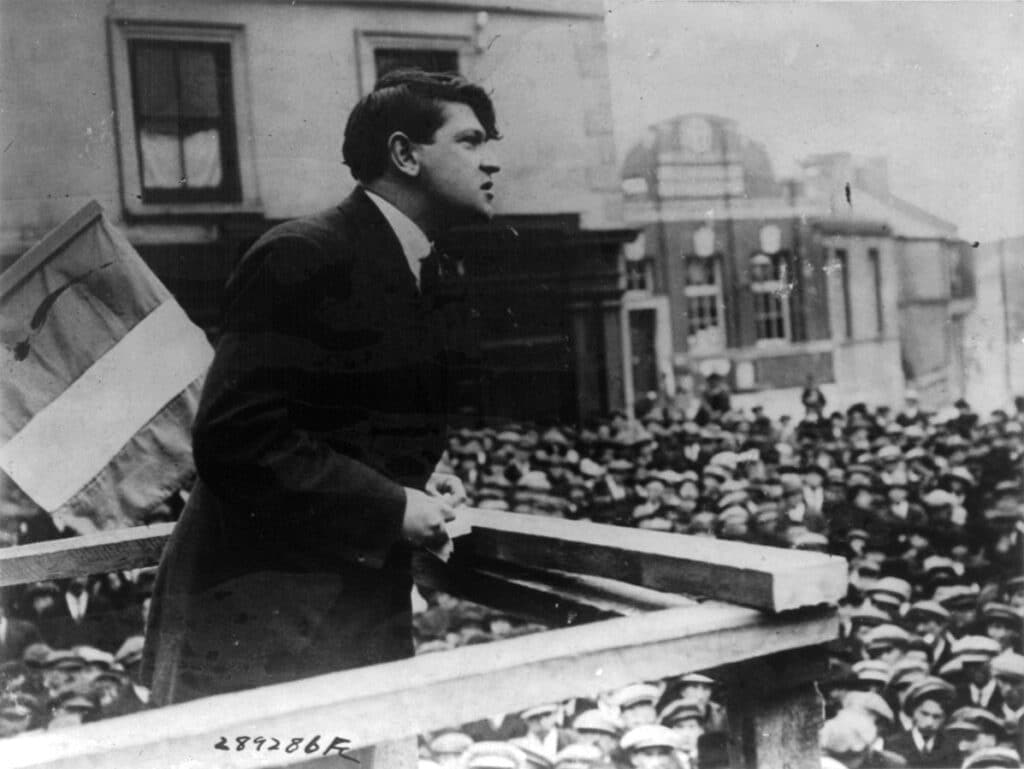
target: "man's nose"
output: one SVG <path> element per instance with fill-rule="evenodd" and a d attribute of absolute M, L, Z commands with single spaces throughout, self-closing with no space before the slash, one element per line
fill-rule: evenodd
<path fill-rule="evenodd" d="M 485 173 L 492 174 L 497 174 L 500 170 L 500 166 L 497 160 L 497 157 L 493 150 L 485 149 L 481 160 L 480 167 Z"/>

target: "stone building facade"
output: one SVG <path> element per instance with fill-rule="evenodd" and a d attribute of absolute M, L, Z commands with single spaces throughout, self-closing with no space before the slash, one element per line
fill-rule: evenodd
<path fill-rule="evenodd" d="M 398 65 L 457 70 L 493 91 L 503 139 L 499 144 L 498 221 L 487 231 L 461 235 L 468 277 L 478 295 L 489 380 L 466 407 L 498 416 L 578 416 L 581 409 L 607 410 L 624 404 L 620 319 L 622 248 L 636 233 L 624 227 L 613 131 L 603 9 L 600 0 L 482 0 L 471 5 L 453 0 L 389 0 L 381 2 L 254 0 L 48 0 L 5 0 L 2 7 L 0 86 L 4 95 L 3 126 L 8 143 L 0 186 L 0 259 L 6 265 L 90 199 L 97 200 L 189 312 L 215 337 L 221 288 L 231 267 L 250 242 L 274 223 L 330 206 L 344 197 L 354 184 L 340 158 L 344 123 L 349 110 L 383 72 Z"/>

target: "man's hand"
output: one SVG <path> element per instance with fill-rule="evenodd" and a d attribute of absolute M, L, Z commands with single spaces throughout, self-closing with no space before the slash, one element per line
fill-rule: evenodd
<path fill-rule="evenodd" d="M 426 484 L 426 490 L 428 494 L 442 497 L 447 504 L 454 508 L 464 505 L 469 499 L 463 483 L 458 476 L 448 473 L 434 472 Z"/>
<path fill-rule="evenodd" d="M 410 544 L 432 548 L 438 548 L 447 541 L 448 535 L 444 525 L 446 521 L 454 520 L 455 512 L 443 497 L 429 495 L 421 491 L 405 487 L 406 503 L 403 520 L 403 536 Z"/>

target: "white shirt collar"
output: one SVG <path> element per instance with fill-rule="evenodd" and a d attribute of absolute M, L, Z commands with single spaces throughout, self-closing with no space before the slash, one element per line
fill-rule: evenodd
<path fill-rule="evenodd" d="M 72 617 L 75 621 L 81 620 L 85 613 L 88 601 L 88 592 L 83 590 L 80 595 L 75 596 L 69 592 L 65 593 L 66 602 Z"/>
<path fill-rule="evenodd" d="M 364 189 L 368 198 L 374 203 L 388 222 L 400 243 L 409 266 L 419 288 L 420 282 L 420 260 L 429 255 L 432 249 L 431 242 L 419 226 L 394 205 L 370 190 Z"/>
<path fill-rule="evenodd" d="M 985 686 L 980 688 L 972 683 L 969 686 L 973 703 L 986 708 L 993 695 L 996 687 L 996 682 L 993 677 Z"/>
<path fill-rule="evenodd" d="M 919 752 L 931 752 L 934 747 L 935 738 L 925 739 L 919 730 L 916 727 L 911 730 L 911 736 Z"/>

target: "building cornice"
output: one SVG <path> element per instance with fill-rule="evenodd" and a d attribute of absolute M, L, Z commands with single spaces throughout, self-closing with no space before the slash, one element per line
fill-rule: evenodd
<path fill-rule="evenodd" d="M 261 0 L 267 3 L 277 5 L 326 5 L 349 6 L 371 6 L 377 9 L 414 10 L 438 10 L 498 13 L 503 14 L 582 18 L 603 20 L 605 13 L 602 0 L 475 0 L 471 2 L 464 0 L 297 0 Z"/>

